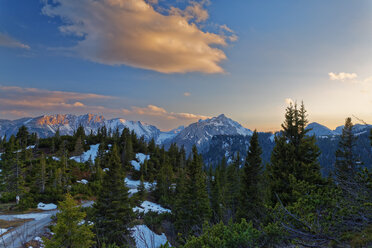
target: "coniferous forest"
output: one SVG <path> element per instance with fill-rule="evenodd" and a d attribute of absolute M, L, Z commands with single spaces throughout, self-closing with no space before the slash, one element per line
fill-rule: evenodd
<path fill-rule="evenodd" d="M 354 150 L 359 138 L 352 133 L 353 122 L 347 117 L 335 155 L 335 163 L 327 165 L 330 173 L 322 174 L 319 160 L 321 153 L 314 136 L 307 135 L 308 118 L 304 105 L 290 104 L 285 111 L 280 134 L 275 136 L 275 144 L 269 157 L 264 158 L 258 132 L 253 132 L 244 162 L 238 152 L 230 163 L 223 156 L 214 164 L 205 162 L 195 146 L 190 153 L 175 144 L 166 149 L 157 145 L 154 140 L 148 141 L 125 128 L 122 132 L 103 127 L 96 133 L 87 134 L 81 125 L 72 136 L 60 135 L 58 131 L 54 137 L 42 138 L 22 127 L 15 136 L 3 137 L 0 143 L 0 170 L 1 210 L 10 213 L 23 213 L 35 209 L 40 202 L 57 204 L 59 210 L 49 226 L 52 235 L 43 235 L 42 242 L 46 248 L 66 247 L 137 247 L 139 240 L 146 244 L 140 247 L 182 247 L 186 248 L 219 247 L 233 248 L 256 247 L 372 247 L 372 175 L 371 166 L 363 164 Z M 144 226 L 154 233 L 152 242 L 145 242 Z M 94 146 L 98 151 L 83 162 L 82 158 Z M 156 245 L 155 235 L 164 235 L 167 241 Z M 158 207 L 146 209 L 145 203 Z"/>

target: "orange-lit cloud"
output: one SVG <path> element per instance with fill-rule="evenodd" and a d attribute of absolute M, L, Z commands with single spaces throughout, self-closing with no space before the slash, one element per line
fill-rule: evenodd
<path fill-rule="evenodd" d="M 195 120 L 211 118 L 208 116 L 198 115 L 187 113 L 179 113 L 169 112 L 167 111 L 163 108 L 153 105 L 149 105 L 146 107 L 132 107 L 131 110 L 128 110 L 127 114 L 139 115 L 154 116 L 160 117 L 171 120 L 181 119 L 186 120 Z"/>
<path fill-rule="evenodd" d="M 107 118 L 122 117 L 131 120 L 140 120 L 157 125 L 163 129 L 169 129 L 180 125 L 184 125 L 202 119 L 210 118 L 208 116 L 185 113 L 169 112 L 164 108 L 150 104 L 145 107 L 132 106 L 128 108 L 107 107 L 102 104 L 108 104 L 114 100 L 119 100 L 115 97 L 96 94 L 56 91 L 52 91 L 34 88 L 25 88 L 10 86 L 0 86 L 0 119 L 27 117 L 49 114 L 67 113 L 76 114 L 84 114 L 89 113 L 104 114 Z"/>
<path fill-rule="evenodd" d="M 30 49 L 30 46 L 27 45 L 20 42 L 13 38 L 8 35 L 1 33 L 0 34 L 0 46 L 15 48 L 28 49 Z"/>
<path fill-rule="evenodd" d="M 66 23 L 59 28 L 61 32 L 82 38 L 72 50 L 88 60 L 110 65 L 125 65 L 157 71 L 163 73 L 184 73 L 188 72 L 223 73 L 224 69 L 220 66 L 220 62 L 226 59 L 225 53 L 219 47 L 227 46 L 227 40 L 235 41 L 238 37 L 229 30 L 231 36 L 203 31 L 198 24 L 207 20 L 209 16 L 204 7 L 207 1 L 198 2 L 193 1 L 183 10 L 173 7 L 166 11 L 158 12 L 154 7 L 158 1 L 132 0 L 54 0 L 52 5 L 46 0 L 42 11 L 46 15 L 53 17 L 61 17 Z M 221 30 L 227 31 L 225 24 Z"/>

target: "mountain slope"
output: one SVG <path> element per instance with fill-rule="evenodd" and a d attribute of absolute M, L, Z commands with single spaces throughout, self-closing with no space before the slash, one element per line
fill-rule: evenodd
<path fill-rule="evenodd" d="M 217 135 L 237 135 L 248 136 L 252 135 L 252 131 L 243 127 L 238 123 L 227 117 L 223 114 L 219 115 L 219 116 L 204 120 L 200 120 L 197 122 L 191 124 L 178 133 L 174 138 L 168 141 L 168 143 L 175 143 L 179 146 L 184 146 L 186 151 L 186 152 L 190 152 L 194 144 L 196 145 L 200 152 L 204 152 L 205 149 L 207 149 L 212 138 Z"/>
<path fill-rule="evenodd" d="M 309 124 L 308 125 L 306 128 L 308 130 L 310 130 L 307 134 L 311 136 L 314 135 L 318 137 L 319 136 L 324 136 L 335 135 L 335 132 L 325 126 L 315 122 Z"/>
<path fill-rule="evenodd" d="M 157 138 L 161 133 L 159 129 L 151 125 L 144 124 L 138 121 L 128 121 L 120 118 L 108 120 L 101 116 L 90 114 L 82 115 L 78 116 L 69 114 L 58 114 L 56 115 L 48 115 L 32 118 L 24 118 L 12 121 L 4 120 L 0 120 L 0 135 L 2 138 L 5 134 L 8 137 L 17 133 L 19 128 L 23 125 L 27 127 L 29 132 L 33 133 L 34 132 L 38 134 L 38 136 L 43 138 L 53 136 L 59 129 L 60 135 L 73 135 L 79 126 L 83 126 L 87 135 L 91 132 L 96 133 L 100 127 L 106 126 L 109 131 L 110 128 L 113 132 L 118 128 L 120 133 L 125 127 L 135 132 L 139 137 L 144 136 L 146 140 L 150 140 L 152 138 Z"/>

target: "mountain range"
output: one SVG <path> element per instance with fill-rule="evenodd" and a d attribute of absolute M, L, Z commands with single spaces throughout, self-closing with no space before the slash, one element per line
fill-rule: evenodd
<path fill-rule="evenodd" d="M 0 120 L 0 137 L 15 135 L 20 127 L 24 125 L 28 128 L 29 132 L 36 133 L 42 138 L 53 136 L 59 129 L 60 135 L 71 135 L 76 131 L 79 126 L 83 126 L 87 135 L 91 132 L 96 133 L 98 129 L 104 126 L 113 131 L 117 129 L 121 132 L 125 127 L 135 132 L 139 137 L 143 136 L 146 141 L 154 139 L 157 144 L 164 145 L 166 149 L 171 143 L 175 143 L 179 146 L 183 146 L 188 154 L 191 150 L 194 143 L 203 156 L 207 163 L 215 164 L 224 156 L 231 161 L 238 151 L 243 159 L 249 144 L 250 138 L 253 132 L 235 121 L 227 117 L 223 114 L 209 119 L 203 120 L 193 123 L 186 127 L 181 126 L 170 131 L 165 132 L 160 130 L 155 126 L 143 123 L 139 121 L 132 121 L 119 118 L 107 119 L 100 115 L 88 114 L 78 116 L 70 114 L 57 114 L 55 115 L 47 115 L 31 118 L 23 118 L 16 120 Z M 322 152 L 320 159 L 321 163 L 328 164 L 334 162 L 334 154 L 331 154 L 336 150 L 343 126 L 340 126 L 332 130 L 321 124 L 314 122 L 307 125 L 308 135 L 315 135 Z M 356 124 L 353 128 L 354 134 L 367 140 L 363 142 L 364 146 L 358 149 L 365 152 L 361 156 L 366 158 L 364 162 L 372 161 L 372 154 L 369 145 L 369 131 L 372 127 L 371 125 Z M 268 162 L 271 151 L 274 145 L 274 133 L 259 133 L 261 147 L 263 145 L 263 161 Z"/>
<path fill-rule="evenodd" d="M 177 128 L 167 132 L 160 131 L 157 127 L 137 121 L 133 121 L 117 118 L 107 120 L 102 116 L 90 114 L 82 115 L 78 116 L 69 114 L 57 114 L 55 115 L 46 115 L 33 118 L 24 118 L 16 120 L 0 120 L 0 137 L 9 137 L 16 134 L 18 130 L 22 125 L 26 126 L 31 133 L 37 133 L 39 137 L 43 138 L 53 136 L 59 129 L 60 135 L 73 135 L 79 126 L 83 126 L 87 135 L 91 132 L 96 133 L 98 129 L 104 126 L 108 129 L 114 131 L 118 129 L 120 133 L 125 127 L 134 132 L 140 137 L 144 137 L 147 141 L 154 139 L 157 144 L 167 146 L 173 143 L 184 146 L 187 151 L 191 150 L 193 144 L 196 144 L 198 148 L 205 149 L 213 136 L 218 135 L 251 135 L 252 131 L 243 127 L 238 123 L 223 115 L 209 119 L 201 120 L 186 127 L 181 126 Z"/>

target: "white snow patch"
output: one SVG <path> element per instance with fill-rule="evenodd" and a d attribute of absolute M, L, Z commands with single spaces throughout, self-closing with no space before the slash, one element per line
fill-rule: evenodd
<path fill-rule="evenodd" d="M 140 167 L 141 167 L 140 163 L 135 160 L 133 160 L 132 159 L 131 164 L 134 168 L 136 171 L 140 171 Z"/>
<path fill-rule="evenodd" d="M 56 205 L 52 203 L 48 204 L 43 204 L 45 203 L 40 202 L 37 207 L 38 209 L 43 210 L 52 210 L 57 209 L 57 205 Z"/>
<path fill-rule="evenodd" d="M 99 146 L 101 144 L 97 144 L 95 145 L 90 145 L 90 149 L 82 154 L 81 156 L 76 156 L 69 158 L 76 161 L 77 162 L 85 162 L 89 160 L 90 157 L 94 163 L 94 161 L 97 155 Z"/>
<path fill-rule="evenodd" d="M 80 180 L 78 180 L 77 183 L 88 184 L 88 180 L 84 179 Z"/>
<path fill-rule="evenodd" d="M 28 146 L 24 149 L 26 150 L 30 149 L 34 149 L 35 145 L 30 145 L 32 146 Z M 17 150 L 17 152 L 22 152 L 22 149 L 18 149 L 20 150 Z"/>
<path fill-rule="evenodd" d="M 40 220 L 46 218 L 50 218 L 53 214 L 49 212 L 47 213 L 31 213 L 27 214 L 13 215 L 2 215 L 1 214 L 0 219 L 10 221 L 10 220 L 19 219 L 31 219 Z"/>
<path fill-rule="evenodd" d="M 144 163 L 145 160 L 149 160 L 150 159 L 150 155 L 146 155 L 142 153 L 137 153 L 136 155 L 136 159 L 139 160 L 139 163 Z"/>
<path fill-rule="evenodd" d="M 144 163 L 145 160 L 149 160 L 150 159 L 150 155 L 146 155 L 142 153 L 137 153 L 136 156 L 136 160 L 132 160 L 131 163 L 131 164 L 134 168 L 136 171 L 140 171 L 140 165 Z"/>
<path fill-rule="evenodd" d="M 128 178 L 125 178 L 125 182 L 127 187 L 131 189 L 136 189 L 138 188 L 140 184 L 140 180 L 132 180 Z M 152 183 L 146 182 L 144 182 L 144 185 L 147 190 L 151 189 L 152 186 L 156 184 L 155 182 L 151 184 Z"/>
<path fill-rule="evenodd" d="M 137 211 L 141 213 L 146 213 L 150 211 L 158 213 L 171 213 L 171 210 L 161 207 L 160 205 L 152 202 L 146 201 L 145 201 L 139 206 L 141 207 L 137 207 L 133 208 L 134 213 L 136 211 Z"/>
<path fill-rule="evenodd" d="M 7 229 L 0 228 L 0 235 L 1 235 L 7 232 Z"/>
<path fill-rule="evenodd" d="M 136 243 L 136 247 L 139 248 L 143 248 L 152 247 L 157 248 L 163 245 L 167 242 L 167 239 L 164 233 L 160 235 L 157 234 L 153 232 L 145 225 L 137 225 L 132 228 L 132 236 L 134 239 Z"/>
<path fill-rule="evenodd" d="M 60 161 L 60 158 L 56 157 L 57 156 L 52 156 L 52 159 L 56 161 Z"/>
<path fill-rule="evenodd" d="M 139 191 L 137 190 L 139 189 L 129 189 L 128 191 L 130 195 L 131 196 Z"/>

